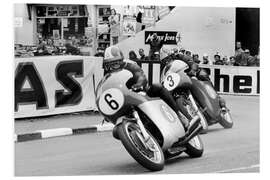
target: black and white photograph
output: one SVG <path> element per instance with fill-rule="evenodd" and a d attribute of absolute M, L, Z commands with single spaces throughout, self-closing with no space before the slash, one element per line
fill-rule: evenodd
<path fill-rule="evenodd" d="M 260 96 L 261 92 L 260 57 L 260 5 L 240 5 L 234 4 L 223 6 L 182 5 L 173 1 L 161 3 L 149 3 L 142 1 L 137 1 L 130 4 L 115 3 L 108 1 L 104 4 L 97 1 L 71 1 L 13 2 L 13 37 L 12 44 L 13 90 L 13 127 L 14 167 L 13 176 L 20 177 L 122 175 L 140 175 L 201 174 L 261 174 L 260 149 Z"/>

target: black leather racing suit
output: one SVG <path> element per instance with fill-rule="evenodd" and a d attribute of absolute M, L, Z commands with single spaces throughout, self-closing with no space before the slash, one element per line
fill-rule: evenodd
<path fill-rule="evenodd" d="M 192 77 L 193 76 L 197 77 L 198 79 L 199 80 L 204 81 L 208 81 L 212 86 L 214 89 L 214 86 L 210 79 L 208 73 L 203 69 L 201 67 L 200 69 L 198 64 L 194 62 L 193 61 L 191 57 L 181 54 L 174 54 L 167 57 L 166 56 L 165 64 L 166 62 L 166 61 L 181 60 L 188 64 L 189 68 L 189 69 L 186 70 L 188 75 Z M 218 96 L 221 108 L 222 107 L 226 107 L 226 103 L 224 99 L 219 95 Z"/>
<path fill-rule="evenodd" d="M 160 84 L 155 84 L 149 85 L 146 77 L 142 69 L 136 64 L 128 63 L 129 62 L 125 62 L 122 64 L 122 68 L 127 70 L 131 72 L 133 74 L 133 78 L 130 79 L 127 86 L 131 87 L 135 89 L 139 88 L 143 88 L 146 92 L 149 97 L 159 97 L 163 100 L 176 112 L 185 128 L 189 127 L 188 126 L 188 122 L 187 119 L 183 118 L 180 113 L 181 112 L 175 101 L 169 91 Z"/>
<path fill-rule="evenodd" d="M 198 79 L 203 81 L 207 81 L 211 82 L 209 76 L 205 70 L 200 68 L 199 68 L 198 64 L 193 61 L 192 57 L 186 56 L 188 55 L 180 54 L 173 54 L 167 57 L 163 60 L 166 64 L 171 61 L 175 60 L 179 60 L 184 61 L 187 65 L 188 63 L 189 68 L 190 69 L 186 70 L 188 75 L 190 76 L 194 76 L 198 78 Z"/>

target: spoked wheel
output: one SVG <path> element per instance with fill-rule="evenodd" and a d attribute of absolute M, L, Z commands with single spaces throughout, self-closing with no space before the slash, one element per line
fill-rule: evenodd
<path fill-rule="evenodd" d="M 227 109 L 224 109 L 222 110 L 220 115 L 221 117 L 219 122 L 223 127 L 227 129 L 228 128 L 232 128 L 233 124 L 233 120 L 230 112 L 229 109 L 225 108 Z"/>
<path fill-rule="evenodd" d="M 159 145 L 153 137 L 148 131 L 149 137 L 148 139 L 144 139 L 143 135 L 142 135 L 141 131 L 136 123 L 129 121 L 123 121 L 122 125 L 118 128 L 118 134 L 121 141 L 125 148 L 134 159 L 140 164 L 144 167 L 152 171 L 158 171 L 163 169 L 164 167 L 164 156 L 162 150 Z"/>
<path fill-rule="evenodd" d="M 201 157 L 203 153 L 204 149 L 203 143 L 200 137 L 198 136 L 200 135 L 198 135 L 194 137 L 187 143 L 186 147 L 186 151 L 185 151 L 189 156 L 194 158 L 199 157 Z"/>
<path fill-rule="evenodd" d="M 184 97 L 186 96 L 181 95 L 176 101 L 178 106 L 180 107 L 182 113 L 190 120 L 196 115 L 196 112 L 190 101 L 186 98 Z M 197 113 L 198 114 L 200 118 L 200 122 L 202 126 L 202 130 L 201 133 L 203 134 L 207 133 L 208 129 L 208 125 L 207 121 L 205 117 L 201 111 L 200 108 Z"/>

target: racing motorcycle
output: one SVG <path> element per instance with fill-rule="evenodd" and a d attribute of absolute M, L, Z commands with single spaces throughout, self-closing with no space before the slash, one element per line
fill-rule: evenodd
<path fill-rule="evenodd" d="M 177 156 L 183 152 L 187 153 L 191 157 L 201 157 L 203 153 L 204 149 L 203 143 L 198 134 L 202 127 L 200 123 L 199 116 L 195 116 L 191 121 L 189 127 L 185 132 L 184 128 L 177 115 L 165 102 L 158 97 L 150 97 L 146 95 L 145 91 L 141 90 L 139 91 L 134 89 L 129 85 L 133 76 L 130 71 L 122 69 L 122 70 L 105 75 L 99 83 L 95 92 L 96 98 L 96 103 L 99 111 L 105 118 L 108 121 L 115 125 L 112 132 L 114 138 L 120 140 L 127 151 L 136 161 L 144 167 L 152 171 L 162 170 L 164 167 L 164 163 L 165 159 Z"/>
<path fill-rule="evenodd" d="M 196 113 L 199 115 L 201 123 L 203 129 L 201 133 L 207 133 L 208 126 L 218 123 L 225 128 L 232 128 L 233 122 L 230 111 L 227 107 L 221 107 L 219 97 L 217 93 L 212 86 L 211 82 L 198 80 L 196 77 L 192 77 L 188 76 L 186 72 L 189 68 L 187 64 L 183 61 L 179 60 L 175 60 L 168 63 L 163 69 L 161 76 L 161 82 L 165 88 L 169 90 L 172 94 L 182 112 L 187 118 L 192 119 Z"/>

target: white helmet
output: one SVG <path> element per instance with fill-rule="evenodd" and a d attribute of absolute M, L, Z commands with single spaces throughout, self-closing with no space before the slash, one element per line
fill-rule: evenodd
<path fill-rule="evenodd" d="M 111 47 L 106 48 L 104 55 L 103 66 L 106 72 L 107 71 L 111 71 L 116 70 L 120 68 L 121 68 L 121 64 L 123 63 L 123 58 L 124 60 L 123 54 L 120 49 L 116 46 L 109 46 Z"/>

